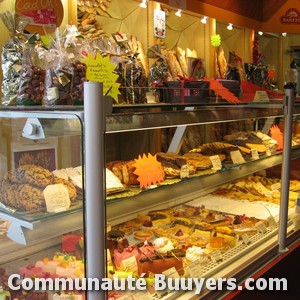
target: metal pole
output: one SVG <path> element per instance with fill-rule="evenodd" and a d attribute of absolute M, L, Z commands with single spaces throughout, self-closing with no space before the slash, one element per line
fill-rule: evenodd
<path fill-rule="evenodd" d="M 101 279 L 106 277 L 105 272 L 105 232 L 106 228 L 105 197 L 106 188 L 105 183 L 105 150 L 104 143 L 105 121 L 105 114 L 103 94 L 103 84 L 96 82 L 84 82 L 84 118 L 85 150 L 85 173 L 86 201 L 85 205 L 86 247 L 87 268 L 86 278 L 96 278 Z M 103 291 L 87 291 L 88 300 L 100 300 L 105 299 L 105 295 Z"/>
<path fill-rule="evenodd" d="M 286 84 L 284 88 L 285 93 L 284 104 L 284 132 L 283 157 L 281 173 L 281 197 L 280 201 L 279 224 L 279 231 L 278 235 L 279 245 L 279 253 L 283 253 L 289 251 L 286 247 L 287 222 L 288 216 L 289 187 L 290 183 L 290 165 L 292 133 L 293 112 L 294 98 L 294 90 L 293 85 Z"/>

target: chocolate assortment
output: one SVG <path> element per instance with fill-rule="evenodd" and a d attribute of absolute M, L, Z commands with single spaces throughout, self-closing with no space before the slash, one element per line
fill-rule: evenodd
<path fill-rule="evenodd" d="M 20 81 L 20 74 L 22 66 L 22 62 L 23 48 L 26 41 L 25 37 L 18 32 L 22 32 L 28 23 L 24 18 L 20 18 L 14 13 L 4 12 L 0 14 L 2 20 L 4 24 L 7 28 L 10 34 L 9 40 L 3 45 L 2 50 L 1 58 L 2 62 L 2 72 L 3 76 L 2 83 L 2 105 L 15 105 L 19 87 Z"/>

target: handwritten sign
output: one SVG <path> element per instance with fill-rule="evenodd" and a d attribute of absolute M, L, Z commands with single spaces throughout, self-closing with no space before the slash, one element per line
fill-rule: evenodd
<path fill-rule="evenodd" d="M 117 79 L 118 79 L 118 75 L 114 73 L 115 65 L 111 63 L 109 57 L 103 57 L 98 52 L 95 57 L 90 54 L 88 54 L 87 58 L 83 58 L 82 61 L 87 65 L 87 69 L 86 76 L 87 80 L 94 82 L 103 82 L 103 91 L 104 95 L 110 96 L 114 98 L 118 103 L 118 99 L 119 89 L 120 83 L 116 83 Z"/>
<path fill-rule="evenodd" d="M 254 102 L 269 102 L 269 98 L 266 92 L 267 91 L 256 91 L 254 99 Z"/>
<path fill-rule="evenodd" d="M 71 203 L 70 200 L 68 190 L 63 184 L 52 184 L 54 185 L 49 185 L 45 188 L 43 192 L 46 204 L 47 210 L 49 212 L 57 212 L 64 211 L 68 209 L 69 209 Z"/>

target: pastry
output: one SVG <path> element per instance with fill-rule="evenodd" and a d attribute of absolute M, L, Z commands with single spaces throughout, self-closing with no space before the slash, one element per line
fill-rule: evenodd
<path fill-rule="evenodd" d="M 53 177 L 52 173 L 48 170 L 39 166 L 31 165 L 23 165 L 16 169 L 15 171 L 15 175 L 17 178 L 19 182 L 26 183 L 37 186 L 43 188 L 52 183 Z"/>
<path fill-rule="evenodd" d="M 184 244 L 185 244 L 187 239 L 189 236 L 189 234 L 185 233 L 180 229 L 179 230 L 175 232 L 172 236 L 172 238 L 178 241 L 179 245 Z"/>
<path fill-rule="evenodd" d="M 151 238 L 152 238 L 153 234 L 151 231 L 147 230 L 140 230 L 135 232 L 134 231 L 134 236 L 136 239 L 143 240 L 147 240 Z"/>
<path fill-rule="evenodd" d="M 157 211 L 153 212 L 149 212 L 150 218 L 151 216 L 151 221 L 153 224 L 153 226 L 158 226 L 169 225 L 172 221 L 170 214 L 160 211 Z"/>
<path fill-rule="evenodd" d="M 221 250 L 219 251 L 224 252 L 230 249 L 230 246 L 227 240 L 223 237 L 212 237 L 209 242 L 206 246 L 206 248 L 213 251 L 217 250 Z"/>
<path fill-rule="evenodd" d="M 174 249 L 173 243 L 172 243 L 170 239 L 163 237 L 162 238 L 158 238 L 154 240 L 153 244 L 157 252 L 161 254 L 165 254 L 170 251 Z"/>
<path fill-rule="evenodd" d="M 186 260 L 189 262 L 193 262 L 197 260 L 202 264 L 205 264 L 209 262 L 209 257 L 204 251 L 201 247 L 193 246 L 191 247 L 189 247 L 186 251 Z"/>
<path fill-rule="evenodd" d="M 53 274 L 56 274 L 56 270 L 59 265 L 59 262 L 51 260 L 47 259 L 49 258 L 44 258 L 43 260 L 39 260 L 35 263 L 35 267 L 37 268 L 41 268 L 42 271 L 45 272 Z"/>
<path fill-rule="evenodd" d="M 32 211 L 37 210 L 45 207 L 46 206 L 42 190 L 36 187 L 34 187 L 28 184 L 11 184 L 7 189 L 4 194 L 3 199 L 3 203 L 14 208 L 19 209 L 17 210 Z"/>

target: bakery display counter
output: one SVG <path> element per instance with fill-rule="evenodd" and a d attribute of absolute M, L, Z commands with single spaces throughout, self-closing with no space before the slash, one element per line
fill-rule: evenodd
<path fill-rule="evenodd" d="M 232 135 L 236 129 L 243 128 L 242 135 L 261 132 L 263 137 L 272 125 L 284 116 L 282 104 L 273 103 L 265 104 L 260 103 L 256 105 L 218 106 L 190 106 L 186 109 L 180 106 L 173 107 L 161 105 L 148 110 L 144 108 L 137 112 L 133 112 L 127 107 L 114 109 L 114 113 L 105 116 L 106 123 L 105 138 L 113 137 L 112 141 L 117 142 L 120 133 L 134 138 L 125 139 L 125 146 L 135 140 L 135 134 L 153 132 L 157 135 L 172 128 L 173 135 L 170 144 L 176 149 L 182 145 L 182 141 L 190 128 L 197 128 L 200 133 L 199 144 L 188 152 L 204 157 L 198 170 L 195 166 L 190 175 L 182 178 L 178 171 L 174 177 L 169 176 L 171 170 L 166 167 L 166 160 L 195 160 L 182 151 L 180 155 L 168 155 L 168 151 L 151 151 L 161 163 L 165 176 L 164 180 L 144 188 L 134 184 L 126 183 L 114 173 L 114 161 L 105 161 L 104 166 L 120 179 L 118 187 L 111 185 L 106 176 L 106 185 L 99 185 L 107 188 L 104 201 L 107 227 L 113 227 L 108 232 L 108 250 L 117 245 L 119 254 L 108 257 L 107 272 L 108 277 L 114 273 L 126 275 L 133 270 L 118 268 L 116 257 L 122 262 L 122 248 L 134 249 L 136 256 L 142 258 L 137 264 L 141 269 L 132 272 L 141 272 L 151 266 L 149 262 L 155 261 L 154 265 L 159 265 L 159 273 L 167 271 L 170 277 L 177 273 L 183 277 L 226 277 L 239 275 L 241 269 L 255 264 L 267 253 L 274 253 L 278 243 L 280 201 L 277 194 L 276 203 L 249 203 L 249 199 L 234 200 L 218 192 L 228 185 L 282 163 L 283 153 L 270 145 L 270 150 L 265 143 L 257 143 L 259 151 L 255 158 L 251 156 L 251 149 L 237 144 L 228 144 L 229 140 L 220 140 L 226 135 Z M 83 126 L 83 112 L 23 111 L 10 112 L 1 114 L 0 129 L 4 143 L 0 145 L 1 155 L 1 187 L 3 191 L 0 218 L 8 220 L 11 224 L 7 232 L 7 236 L 0 251 L 2 264 L 9 271 L 13 260 L 13 254 L 18 260 L 18 268 L 27 271 L 25 264 L 45 264 L 50 260 L 56 266 L 55 251 L 61 250 L 71 256 L 68 250 L 69 242 L 63 241 L 61 237 L 75 230 L 84 231 L 84 193 L 83 185 L 86 173 L 83 169 Z M 47 211 L 44 203 L 38 199 L 33 203 L 41 206 L 34 213 L 30 212 L 25 192 L 23 201 L 16 201 L 16 193 L 7 193 L 22 185 L 26 185 L 30 191 L 34 188 L 43 192 L 47 185 L 63 184 L 67 188 L 70 199 L 75 188 L 76 194 L 75 201 L 64 211 Z M 51 166 L 46 168 L 51 174 L 44 171 L 39 172 L 33 167 L 23 170 L 22 160 L 35 164 L 36 154 L 50 147 L 55 163 Z M 154 231 L 149 235 L 149 224 L 140 220 L 149 221 L 149 216 L 156 212 L 165 216 L 171 214 L 171 223 L 162 224 L 160 233 Z M 191 211 L 199 212 L 199 209 L 216 219 L 190 219 L 188 229 L 184 229 L 185 225 L 179 222 L 180 229 L 173 233 L 172 226 L 176 218 L 189 219 Z M 246 233 L 242 231 L 238 234 L 234 230 L 233 220 L 242 216 L 255 221 Z M 173 241 L 175 250 L 162 255 L 151 251 L 153 246 L 155 251 L 161 247 L 159 243 L 163 237 Z M 299 232 L 290 207 L 287 236 L 293 239 Z M 186 250 L 204 253 L 205 263 L 187 261 Z M 149 299 L 155 298 L 172 299 L 180 297 L 180 292 L 163 294 L 155 293 L 152 289 Z M 241 151 L 245 160 L 241 163 L 233 162 L 229 154 L 232 149 Z M 122 163 L 122 172 L 130 175 L 132 163 L 136 156 L 132 154 L 130 163 Z M 209 159 L 212 154 L 220 157 L 221 169 L 215 169 Z M 292 148 L 290 160 L 300 158 L 300 147 L 296 143 Z M 58 272 L 74 272 L 72 265 L 60 264 Z M 181 239 L 190 234 L 193 239 L 185 250 Z M 76 255 L 76 261 L 83 276 L 82 260 L 83 248 L 79 259 Z M 116 155 L 120 154 L 124 144 L 113 144 Z M 300 106 L 295 105 L 294 120 L 298 119 L 300 114 Z M 70 244 L 76 248 L 80 242 L 72 236 Z M 182 297 L 192 298 L 199 297 L 193 293 L 185 293 Z M 40 183 L 40 174 L 48 174 L 48 184 L 42 178 Z M 121 244 L 119 240 L 119 231 L 124 239 L 129 244 Z M 219 221 L 224 221 L 223 228 L 216 228 Z M 208 232 L 200 226 L 207 226 L 212 229 Z M 79 170 L 78 175 L 72 176 L 75 169 Z M 154 244 L 150 249 L 145 241 Z M 138 245 L 145 248 L 151 252 L 145 252 Z M 187 215 L 178 216 L 183 210 Z M 224 152 L 217 152 L 224 148 L 229 148 Z M 64 180 L 72 183 L 72 189 Z M 139 223 L 134 230 L 131 225 Z M 209 295 L 208 291 L 204 291 L 203 296 Z M 176 134 L 178 130 L 182 130 L 182 134 Z M 190 229 L 192 232 L 179 232 Z M 168 267 L 161 269 L 166 262 Z M 155 268 L 149 273 L 156 273 Z M 115 160 L 123 160 L 116 156 Z M 34 251 L 37 255 L 31 256 Z M 162 236 L 169 230 L 166 236 Z"/>

